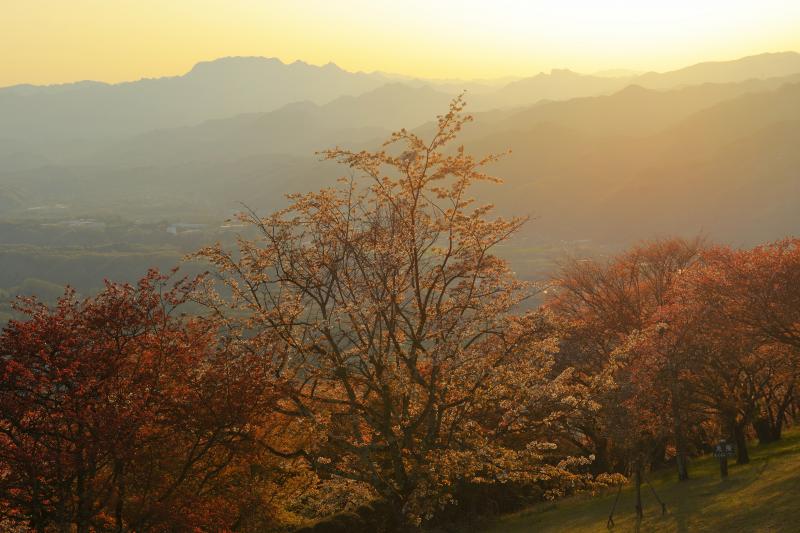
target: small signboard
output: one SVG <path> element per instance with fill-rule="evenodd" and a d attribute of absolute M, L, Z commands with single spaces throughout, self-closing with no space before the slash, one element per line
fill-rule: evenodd
<path fill-rule="evenodd" d="M 715 457 L 720 458 L 724 458 L 735 457 L 736 453 L 735 446 L 731 443 L 726 442 L 725 440 L 722 440 L 716 445 L 714 453 Z"/>

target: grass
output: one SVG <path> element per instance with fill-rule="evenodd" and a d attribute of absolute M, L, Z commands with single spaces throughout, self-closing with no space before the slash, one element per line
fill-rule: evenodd
<path fill-rule="evenodd" d="M 633 487 L 629 485 L 622 490 L 614 517 L 615 525 L 612 531 L 671 532 L 800 532 L 800 428 L 785 433 L 781 441 L 768 445 L 750 447 L 751 463 L 741 466 L 729 463 L 729 478 L 721 481 L 717 459 L 709 456 L 695 459 L 690 466 L 690 480 L 678 484 L 674 470 L 652 473 L 650 481 L 667 507 L 667 514 L 662 516 L 660 506 L 646 485 L 642 486 L 644 518 L 639 525 L 635 520 Z M 581 495 L 556 502 L 544 503 L 515 514 L 506 516 L 491 524 L 483 533 L 578 532 L 607 532 L 606 522 L 617 493 L 616 489 L 610 489 L 596 496 Z"/>

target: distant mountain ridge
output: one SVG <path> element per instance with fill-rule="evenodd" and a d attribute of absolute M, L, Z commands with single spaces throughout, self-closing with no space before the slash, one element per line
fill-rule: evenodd
<path fill-rule="evenodd" d="M 407 125 L 423 123 L 447 107 L 451 95 L 426 87 L 410 87 L 401 83 L 390 83 L 356 97 L 343 96 L 321 106 L 310 102 L 294 102 L 272 112 L 243 114 L 231 118 L 211 120 L 196 126 L 158 130 L 125 140 L 102 152 L 101 160 L 113 165 L 173 164 L 183 160 L 233 159 L 268 154 L 312 155 L 315 151 L 339 145 L 356 149 L 378 143 L 391 132 Z M 557 124 L 575 133 L 613 135 L 636 137 L 655 133 L 709 106 L 752 92 L 770 91 L 788 83 L 800 82 L 799 73 L 793 76 L 726 84 L 706 84 L 669 91 L 658 91 L 631 85 L 611 95 L 544 102 L 518 110 L 501 113 L 499 118 L 487 113 L 476 113 L 477 124 L 465 132 L 465 139 L 494 130 L 523 131 L 539 123 Z"/>
<path fill-rule="evenodd" d="M 19 85 L 0 89 L 0 137 L 25 143 L 34 151 L 48 149 L 60 154 L 68 143 L 90 143 L 128 137 L 157 129 L 190 126 L 209 120 L 249 113 L 270 112 L 292 102 L 309 101 L 321 106 L 342 96 L 358 96 L 388 83 L 397 81 L 398 77 L 381 73 L 348 72 L 332 63 L 319 67 L 299 61 L 287 64 L 275 58 L 253 57 L 230 57 L 199 63 L 183 75 L 112 84 L 89 81 L 50 86 Z M 514 81 L 498 88 L 466 81 L 461 89 L 454 81 L 403 80 L 413 86 L 428 86 L 451 95 L 469 87 L 477 89 L 470 97 L 471 109 L 477 110 L 522 107 L 544 100 L 560 100 L 613 93 L 632 83 L 647 88 L 664 89 L 710 82 L 722 83 L 743 81 L 750 78 L 778 77 L 800 72 L 800 53 L 787 52 L 752 56 L 732 61 L 702 63 L 671 72 L 617 77 L 582 75 L 563 68 Z"/>
<path fill-rule="evenodd" d="M 602 72 L 591 75 L 580 74 L 567 69 L 556 69 L 512 82 L 492 94 L 480 95 L 476 100 L 476 108 L 492 108 L 524 106 L 546 99 L 558 100 L 611 94 L 629 85 L 637 85 L 645 88 L 664 90 L 708 83 L 735 83 L 753 79 L 775 78 L 800 73 L 800 52 L 780 52 L 760 54 L 727 61 L 703 62 L 680 69 L 661 73 L 651 72 L 635 75 L 622 70 L 610 75 Z"/>
<path fill-rule="evenodd" d="M 560 101 L 547 101 L 508 113 L 502 126 L 495 123 L 493 127 L 504 127 L 509 130 L 520 130 L 537 123 L 552 122 L 588 134 L 601 131 L 606 135 L 617 135 L 633 137 L 654 133 L 694 113 L 716 104 L 750 93 L 762 94 L 800 81 L 800 70 L 798 73 L 787 76 L 762 79 L 754 79 L 733 83 L 706 83 L 682 87 L 670 90 L 657 90 L 631 84 L 611 94 L 577 98 Z M 479 124 L 482 115 L 478 115 Z"/>
<path fill-rule="evenodd" d="M 765 53 L 728 61 L 721 61 L 703 62 L 680 69 L 663 73 L 649 72 L 635 78 L 632 82 L 648 88 L 659 89 L 666 89 L 689 85 L 694 85 L 704 83 L 727 83 L 743 81 L 749 79 L 779 77 L 800 72 L 800 53 L 789 51 L 786 52 Z"/>
<path fill-rule="evenodd" d="M 476 108 L 490 108 L 513 107 L 530 105 L 541 100 L 567 100 L 573 98 L 606 94 L 620 89 L 632 81 L 633 77 L 610 77 L 579 74 L 568 69 L 554 69 L 547 73 L 540 73 L 534 76 L 515 81 L 492 93 L 478 96 L 475 103 Z"/>
<path fill-rule="evenodd" d="M 235 57 L 200 63 L 184 75 L 113 84 L 89 82 L 44 87 L 16 86 L 0 90 L 0 137 L 11 137 L 31 142 L 56 141 L 66 139 L 98 139 L 129 136 L 160 128 L 194 125 L 205 120 L 227 117 L 243 113 L 271 111 L 291 102 L 306 100 L 322 104 L 344 95 L 357 95 L 383 85 L 388 79 L 381 74 L 350 73 L 332 64 L 319 67 L 300 62 L 286 64 L 275 58 Z"/>
<path fill-rule="evenodd" d="M 642 89 L 637 92 L 626 90 L 608 97 L 562 103 L 560 112 L 537 117 L 531 114 L 538 106 L 482 128 L 480 116 L 466 133 L 466 148 L 481 154 L 511 148 L 513 156 L 500 161 L 492 171 L 506 181 L 502 187 L 483 187 L 477 197 L 490 199 L 505 214 L 532 215 L 536 219 L 524 230 L 528 236 L 541 240 L 578 239 L 625 244 L 654 236 L 706 234 L 716 240 L 749 245 L 798 233 L 800 226 L 800 150 L 796 149 L 800 131 L 800 75 L 786 77 L 787 84 L 762 83 L 759 90 L 737 92 L 727 84 L 713 86 L 721 101 L 701 100 L 712 95 L 700 86 L 665 92 Z M 618 124 L 604 120 L 579 122 L 568 111 L 569 103 L 585 107 L 593 117 L 622 115 Z M 644 126 L 636 136 L 636 109 L 643 109 L 636 99 L 646 95 L 651 113 L 638 117 Z M 631 135 L 620 135 L 619 124 L 627 122 Z M 754 81 L 735 85 L 755 89 Z M 691 96 L 688 103 L 681 100 L 681 94 Z M 660 131 L 649 131 L 660 122 Z"/>
<path fill-rule="evenodd" d="M 340 145 L 357 149 L 371 143 L 378 142 L 407 123 L 420 124 L 445 109 L 453 96 L 425 87 L 412 87 L 399 83 L 389 83 L 358 96 L 342 96 L 322 106 L 308 101 L 292 103 L 270 112 L 242 114 L 231 118 L 211 120 L 195 126 L 154 131 L 118 143 L 101 153 L 100 161 L 118 165 L 173 164 L 182 160 L 191 159 L 196 161 L 230 159 L 269 154 L 284 154 L 310 156 L 316 151 Z"/>
<path fill-rule="evenodd" d="M 491 170 L 507 182 L 502 187 L 479 185 L 475 191 L 479 203 L 494 203 L 500 213 L 537 216 L 523 231 L 523 238 L 550 240 L 586 239 L 624 243 L 658 234 L 692 235 L 704 231 L 714 238 L 736 243 L 752 243 L 795 233 L 800 229 L 800 154 L 796 147 L 800 129 L 800 54 L 766 54 L 731 62 L 701 64 L 669 73 L 620 79 L 587 76 L 564 70 L 517 81 L 499 89 L 465 97 L 476 120 L 465 127 L 460 141 L 475 155 L 513 150 Z M 13 130 L 0 133 L 0 214 L 11 217 L 46 216 L 41 206 L 65 204 L 74 216 L 96 213 L 156 220 L 197 214 L 225 217 L 243 201 L 263 212 L 282 207 L 284 194 L 327 186 L 345 170 L 320 161 L 313 151 L 340 145 L 355 149 L 375 149 L 390 131 L 404 126 L 426 136 L 432 118 L 446 110 L 452 87 L 393 81 L 371 74 L 355 77 L 333 65 L 318 67 L 241 59 L 200 65 L 182 77 L 125 84 L 115 95 L 141 103 L 142 95 L 180 94 L 169 90 L 213 86 L 219 91 L 201 96 L 215 101 L 223 94 L 236 94 L 240 84 L 249 96 L 266 68 L 279 72 L 284 94 L 272 87 L 273 102 L 298 97 L 285 91 L 293 83 L 307 84 L 332 76 L 353 94 L 338 94 L 323 102 L 299 98 L 265 111 L 239 113 L 174 127 L 171 117 L 168 126 L 85 142 L 80 153 L 63 137 L 58 148 L 71 156 L 42 156 L 28 140 L 13 137 Z M 54 88 L 46 99 L 41 88 L 16 87 L 16 93 L 0 91 L 0 112 L 6 113 L 8 102 L 28 99 L 51 105 L 104 90 L 101 85 L 88 83 Z M 139 112 L 150 120 L 158 105 L 103 112 L 107 99 L 100 98 L 82 126 L 95 133 L 105 131 L 107 121 Z M 42 127 L 58 129 L 60 116 L 45 105 L 30 117 Z M 495 106 L 493 102 L 512 102 L 511 93 L 534 102 L 524 105 Z M 568 79 L 570 91 L 546 93 Z M 567 99 L 564 95 L 601 92 Z M 7 126 L 0 114 L 0 131 Z M 548 93 L 559 98 L 537 98 Z"/>

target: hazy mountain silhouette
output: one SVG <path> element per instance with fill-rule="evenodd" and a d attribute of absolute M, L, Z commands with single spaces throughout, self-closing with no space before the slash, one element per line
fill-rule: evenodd
<path fill-rule="evenodd" d="M 485 129 L 484 122 L 492 123 L 492 128 L 519 130 L 538 123 L 550 122 L 585 133 L 601 132 L 605 135 L 638 136 L 656 132 L 687 117 L 694 113 L 718 103 L 746 94 L 772 90 L 788 84 L 800 82 L 800 73 L 778 78 L 754 79 L 737 83 L 708 83 L 666 91 L 647 89 L 637 85 L 630 85 L 610 95 L 579 98 L 555 102 L 542 102 L 524 109 L 488 115 L 484 121 L 484 114 L 479 114 L 479 124 L 469 130 L 477 132 Z"/>
<path fill-rule="evenodd" d="M 624 78 L 632 78 L 640 75 L 644 73 L 635 70 L 627 69 L 605 69 L 592 73 L 593 76 L 603 77 Z"/>
<path fill-rule="evenodd" d="M 526 106 L 545 99 L 560 100 L 610 93 L 620 89 L 629 83 L 632 77 L 615 77 L 584 75 L 565 69 L 555 69 L 548 73 L 540 73 L 531 77 L 512 82 L 497 91 L 487 94 L 479 95 L 474 100 L 472 105 L 477 109 Z"/>
<path fill-rule="evenodd" d="M 233 57 L 199 63 L 185 75 L 114 84 L 89 81 L 51 86 L 20 85 L 0 89 L 0 137 L 30 142 L 40 149 L 44 143 L 52 154 L 68 153 L 76 147 L 64 145 L 68 142 L 118 139 L 155 129 L 191 126 L 207 120 L 247 113 L 268 112 L 293 102 L 308 101 L 321 105 L 345 95 L 357 96 L 398 78 L 379 73 L 350 73 L 332 64 L 319 67 L 300 62 L 285 64 L 279 60 L 259 57 Z M 583 75 L 567 70 L 557 70 L 512 82 L 498 89 L 486 84 L 464 82 L 459 89 L 459 82 L 414 80 L 413 85 L 426 84 L 448 94 L 466 88 L 475 88 L 471 98 L 472 109 L 508 108 L 529 105 L 545 99 L 558 100 L 612 93 L 632 83 L 648 88 L 667 88 L 711 82 L 724 83 L 756 78 L 776 77 L 800 72 L 800 54 L 787 52 L 752 56 L 734 61 L 703 63 L 672 72 L 616 77 Z"/>
<path fill-rule="evenodd" d="M 356 97 L 344 96 L 322 106 L 309 102 L 292 103 L 272 112 L 245 114 L 231 118 L 208 121 L 197 126 L 151 132 L 117 144 L 91 160 L 120 165 L 173 164 L 183 161 L 223 160 L 268 154 L 312 155 L 317 151 L 338 145 L 359 148 L 383 139 L 393 131 L 407 124 L 419 124 L 447 108 L 452 96 L 426 87 L 415 88 L 399 83 L 390 83 Z"/>
<path fill-rule="evenodd" d="M 606 214 L 594 236 L 614 234 L 621 241 L 645 238 L 646 234 L 689 234 L 701 232 L 737 245 L 751 245 L 796 234 L 800 225 L 800 177 L 797 172 L 800 156 L 796 148 L 800 127 L 800 121 L 792 120 L 768 125 L 729 142 L 717 138 L 719 146 L 683 159 L 663 155 L 650 159 L 649 164 L 629 182 L 620 186 L 595 206 L 595 214 Z M 800 94 L 796 94 L 796 102 L 800 103 Z"/>
<path fill-rule="evenodd" d="M 783 77 L 762 77 L 768 74 L 791 69 L 797 54 L 769 54 L 732 62 L 703 64 L 664 75 L 653 83 L 675 83 L 679 88 L 657 90 L 641 86 L 649 74 L 612 93 L 476 113 L 476 120 L 462 132 L 467 149 L 477 154 L 513 150 L 492 169 L 506 180 L 506 186 L 481 186 L 475 191 L 480 203 L 494 203 L 502 214 L 528 214 L 538 217 L 524 231 L 524 236 L 541 240 L 582 239 L 623 244 L 657 234 L 695 234 L 703 230 L 714 238 L 743 244 L 780 237 L 800 228 L 800 152 L 795 148 L 800 129 L 800 70 Z M 267 112 L 241 114 L 184 127 L 150 131 L 102 145 L 94 142 L 92 155 L 72 156 L 71 163 L 40 157 L 29 151 L 31 144 L 19 139 L 0 144 L 0 208 L 5 213 L 23 213 L 32 206 L 62 202 L 78 213 L 104 213 L 150 219 L 181 213 L 228 214 L 241 200 L 265 212 L 283 205 L 283 194 L 328 186 L 344 170 L 319 161 L 312 152 L 338 144 L 360 149 L 376 147 L 391 129 L 419 125 L 445 109 L 450 95 L 429 87 L 379 83 L 355 96 L 335 96 L 325 103 L 306 101 L 285 104 Z M 0 93 L 1 98 L 29 98 L 41 93 L 55 96 L 102 89 L 95 84 L 79 84 L 78 88 L 17 87 Z M 563 78 L 598 89 L 597 78 L 561 71 L 528 83 L 545 88 Z M 226 68 L 236 72 L 238 62 L 221 62 L 195 69 L 189 76 L 216 78 Z M 294 68 L 320 76 L 337 68 L 275 65 L 279 72 Z M 705 75 L 716 82 L 688 85 L 681 81 Z M 719 79 L 742 77 L 745 81 L 719 83 Z M 499 91 L 515 91 L 524 84 L 512 84 Z M 417 129 L 424 134 L 431 128 L 423 124 Z M 468 94 L 469 110 L 476 107 Z"/>
<path fill-rule="evenodd" d="M 469 132 L 468 148 L 479 152 L 496 151 L 510 147 L 514 154 L 497 164 L 495 172 L 507 181 L 504 187 L 482 187 L 478 197 L 489 199 L 504 213 L 528 214 L 538 218 L 526 229 L 527 235 L 542 239 L 589 239 L 602 242 L 626 243 L 654 235 L 706 233 L 717 239 L 750 244 L 795 233 L 800 225 L 800 155 L 795 143 L 800 133 L 800 83 L 789 83 L 771 91 L 745 94 L 681 117 L 658 133 L 635 136 L 620 135 L 618 125 L 600 121 L 591 129 L 567 120 L 533 122 L 527 130 L 519 128 L 520 120 L 481 127 L 480 115 Z M 612 97 L 595 99 L 597 103 L 616 101 L 613 107 L 621 112 L 628 89 Z M 665 101 L 690 89 L 660 93 Z M 651 113 L 662 113 L 655 104 Z"/>
<path fill-rule="evenodd" d="M 127 136 L 158 128 L 193 125 L 208 119 L 228 117 L 239 113 L 270 111 L 291 102 L 306 100 L 322 104 L 344 95 L 357 95 L 375 88 L 387 82 L 383 75 L 346 72 L 333 64 L 318 67 L 301 62 L 286 64 L 277 59 L 254 57 L 232 57 L 198 64 L 185 75 L 114 84 L 84 82 L 46 87 L 18 86 L 0 89 L 0 136 L 38 142 L 68 139 L 98 139 Z"/>
<path fill-rule="evenodd" d="M 573 98 L 610 94 L 632 84 L 651 89 L 668 89 L 708 83 L 732 83 L 755 79 L 782 77 L 800 72 L 800 54 L 792 52 L 762 54 L 729 61 L 699 63 L 682 69 L 663 73 L 651 72 L 639 75 L 623 70 L 611 70 L 589 75 L 580 74 L 566 69 L 555 69 L 548 73 L 542 73 L 515 81 L 492 93 L 480 95 L 473 100 L 474 108 L 479 109 L 524 106 L 546 99 L 557 100 L 567 100 Z"/>
<path fill-rule="evenodd" d="M 755 55 L 729 61 L 704 62 L 677 70 L 663 73 L 649 72 L 635 78 L 634 83 L 648 88 L 663 89 L 706 83 L 726 83 L 742 81 L 753 78 L 760 78 L 781 77 L 800 72 L 800 53 L 794 52 L 780 52 Z"/>
<path fill-rule="evenodd" d="M 800 75 L 784 78 L 788 82 L 774 90 L 762 92 L 752 92 L 734 100 L 720 102 L 699 112 L 667 133 L 681 139 L 684 145 L 707 145 L 713 141 L 720 142 L 733 140 L 754 131 L 776 123 L 800 119 Z"/>

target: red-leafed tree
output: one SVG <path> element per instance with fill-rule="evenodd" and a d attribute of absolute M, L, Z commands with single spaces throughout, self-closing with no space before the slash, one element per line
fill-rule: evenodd
<path fill-rule="evenodd" d="M 725 247 L 717 247 L 707 250 L 703 255 L 702 260 L 686 279 L 687 289 L 694 301 L 703 303 L 706 309 L 708 338 L 716 343 L 731 343 L 734 337 L 741 339 L 736 345 L 742 350 L 728 348 L 718 352 L 718 359 L 741 370 L 741 387 L 746 387 L 749 401 L 745 423 L 752 423 L 760 441 L 767 442 L 778 439 L 789 410 L 797 402 L 798 375 L 800 371 L 800 239 L 788 239 L 747 250 L 735 250 Z M 744 429 L 739 429 L 736 439 L 744 445 Z M 734 363 L 730 361 L 731 354 L 740 354 Z"/>
<path fill-rule="evenodd" d="M 800 238 L 794 238 L 756 247 L 750 250 L 733 250 L 723 247 L 716 247 L 703 254 L 704 267 L 694 281 L 696 296 L 714 306 L 715 311 L 722 316 L 749 329 L 751 334 L 800 349 Z"/>
<path fill-rule="evenodd" d="M 652 342 L 644 350 L 643 334 L 657 327 L 661 310 L 670 304 L 673 285 L 682 272 L 694 262 L 701 247 L 701 242 L 672 239 L 644 243 L 608 261 L 576 260 L 567 263 L 554 282 L 554 290 L 546 305 L 562 332 L 562 348 L 558 357 L 560 364 L 576 368 L 576 374 L 583 383 L 595 391 L 595 398 L 603 405 L 598 417 L 586 419 L 575 434 L 583 439 L 586 447 L 598 455 L 600 465 L 607 468 L 641 467 L 643 462 L 662 460 L 667 437 L 671 436 L 676 444 L 680 479 L 687 478 L 685 441 L 686 395 L 680 383 L 680 364 L 677 353 L 656 351 Z"/>
<path fill-rule="evenodd" d="M 778 343 L 769 343 L 759 347 L 756 354 L 759 362 L 758 371 L 753 378 L 753 385 L 756 392 L 756 404 L 753 411 L 753 428 L 760 442 L 765 443 L 773 442 L 781 438 L 784 425 L 790 417 L 790 412 L 792 408 L 797 406 L 798 399 L 797 390 L 800 385 L 800 351 L 794 347 Z"/>
<path fill-rule="evenodd" d="M 701 422 L 716 419 L 722 430 L 721 436 L 729 435 L 739 444 L 740 462 L 746 462 L 745 429 L 750 420 L 754 401 L 750 378 L 753 374 L 755 363 L 752 356 L 755 345 L 739 331 L 730 330 L 723 334 L 718 329 L 715 318 L 706 305 L 691 293 L 684 290 L 685 284 L 679 283 L 678 290 L 674 291 L 670 305 L 662 307 L 653 318 L 651 325 L 632 337 L 626 351 L 636 355 L 637 375 L 646 377 L 639 382 L 640 395 L 656 409 L 661 408 L 663 427 L 672 427 L 678 461 L 686 457 L 690 429 L 698 428 Z"/>
<path fill-rule="evenodd" d="M 35 531 L 70 530 L 81 532 L 96 530 L 141 531 L 208 529 L 222 531 L 243 520 L 258 491 L 249 465 L 258 454 L 256 425 L 268 414 L 271 397 L 264 361 L 218 344 L 215 323 L 201 318 L 185 319 L 175 313 L 195 284 L 183 282 L 169 288 L 165 277 L 152 272 L 136 286 L 108 284 L 98 296 L 81 301 L 69 290 L 52 309 L 29 299 L 18 308 L 27 318 L 9 323 L 0 337 L 0 508 L 8 520 L 24 523 Z"/>

